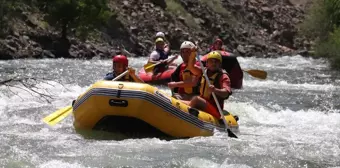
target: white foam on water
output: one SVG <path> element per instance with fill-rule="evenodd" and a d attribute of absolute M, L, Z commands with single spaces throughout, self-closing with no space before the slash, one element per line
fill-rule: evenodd
<path fill-rule="evenodd" d="M 340 147 L 339 136 L 340 138 L 340 113 L 328 113 L 324 111 L 319 111 L 311 109 L 305 110 L 293 111 L 289 109 L 283 109 L 275 111 L 259 105 L 250 103 L 245 103 L 229 102 L 227 108 L 234 114 L 238 114 L 239 119 L 241 138 L 249 139 L 255 147 L 249 147 L 247 155 L 255 155 L 259 153 L 266 154 L 272 153 L 273 155 L 279 157 L 283 155 L 289 155 L 302 159 L 312 160 L 316 162 L 327 162 L 331 164 L 339 163 Z"/>
<path fill-rule="evenodd" d="M 240 63 L 242 68 L 245 69 L 255 69 L 257 68 L 267 70 L 276 69 L 274 70 L 283 69 L 298 70 L 313 69 L 318 70 L 322 69 L 326 69 L 329 67 L 327 61 L 324 59 L 316 59 L 303 57 L 299 55 L 295 56 L 283 56 L 276 58 L 264 58 L 248 57 L 250 58 L 239 57 L 237 58 Z"/>
<path fill-rule="evenodd" d="M 190 158 L 182 165 L 185 167 L 203 168 L 214 168 L 221 167 L 221 164 L 216 163 L 210 160 L 204 158 L 192 157 L 194 158 Z"/>
<path fill-rule="evenodd" d="M 129 139 L 121 141 L 91 140 L 85 139 L 74 132 L 72 124 L 72 117 L 68 117 L 57 125 L 52 127 L 45 125 L 40 119 L 60 108 L 68 105 L 90 86 L 80 86 L 76 83 L 60 85 L 51 81 L 45 81 L 37 85 L 42 93 L 55 95 L 50 104 L 37 97 L 34 93 L 30 93 L 14 88 L 14 91 L 19 93 L 20 97 L 7 92 L 3 92 L 5 88 L 0 86 L 0 125 L 7 128 L 0 131 L 1 139 L 7 143 L 14 143 L 12 155 L 18 154 L 23 159 L 33 164 L 37 167 L 86 167 L 83 165 L 124 165 L 133 167 L 141 165 L 153 167 L 157 164 L 165 163 L 171 167 L 218 167 L 258 167 L 248 163 L 256 163 L 264 167 L 299 167 L 301 162 L 305 161 L 322 165 L 328 164 L 333 165 L 339 165 L 340 146 L 339 142 L 340 132 L 340 113 L 334 112 L 320 111 L 316 108 L 294 111 L 273 103 L 268 98 L 268 105 L 263 106 L 252 102 L 242 103 L 231 100 L 226 102 L 225 107 L 230 112 L 239 116 L 240 133 L 238 139 L 230 139 L 225 132 L 215 132 L 214 136 L 167 141 L 156 138 L 134 139 Z M 327 64 L 321 59 L 313 59 L 296 56 L 265 59 L 255 58 L 239 58 L 242 68 L 277 69 L 294 69 L 298 70 L 309 69 L 317 70 L 326 68 Z M 264 89 L 297 90 L 335 92 L 339 90 L 339 86 L 332 84 L 322 85 L 310 83 L 291 83 L 281 80 L 276 81 L 272 80 L 262 81 L 254 80 L 246 80 L 244 91 L 257 88 Z M 112 64 L 111 60 L 71 60 L 63 59 L 47 60 L 24 60 L 34 65 L 47 64 L 40 67 L 60 62 L 64 62 L 85 69 L 80 74 L 86 74 L 93 69 L 109 68 Z M 146 62 L 148 58 L 128 58 L 133 67 L 142 67 Z M 32 143 L 42 141 L 33 151 L 37 153 L 33 156 L 31 152 L 26 150 L 26 142 Z M 167 94 L 171 96 L 171 91 L 162 85 L 158 87 Z M 19 129 L 27 126 L 31 128 L 26 132 Z M 38 156 L 43 158 L 44 163 L 36 160 Z M 22 111 L 33 109 L 27 114 Z M 181 63 L 180 57 L 174 62 Z M 70 71 L 67 66 L 62 71 Z M 330 78 L 326 74 L 319 77 Z M 31 158 L 23 157 L 25 155 L 32 156 Z M 41 150 L 43 155 L 36 151 Z M 10 140 L 15 137 L 15 142 Z M 46 148 L 52 152 L 46 152 Z"/>
<path fill-rule="evenodd" d="M 50 127 L 42 128 L 40 129 L 35 132 L 23 132 L 19 130 L 4 130 L 0 131 L 0 134 L 5 135 L 11 135 L 25 139 L 29 140 L 47 140 L 48 142 L 48 144 L 59 144 L 62 146 L 68 143 L 64 140 L 71 140 L 76 139 L 76 140 L 80 138 L 77 134 L 68 134 L 64 132 L 62 132 L 62 128 L 58 125 L 54 127 Z M 42 123 L 39 124 L 42 125 Z"/>
<path fill-rule="evenodd" d="M 306 90 L 313 91 L 311 90 L 326 91 L 333 91 L 339 89 L 340 89 L 340 86 L 335 86 L 332 84 L 321 84 L 303 83 L 299 84 L 289 83 L 286 81 L 279 81 L 267 80 L 263 81 L 257 80 L 247 80 L 245 81 L 244 82 L 244 88 L 260 88 L 273 89 L 292 90 Z"/>
<path fill-rule="evenodd" d="M 3 115 L 5 110 L 7 108 L 7 104 L 8 104 L 6 97 L 5 99 L 4 97 L 0 92 L 0 115 Z"/>
<path fill-rule="evenodd" d="M 20 109 L 30 107 L 38 107 L 46 104 L 43 99 L 41 99 L 39 94 L 35 92 L 25 88 L 22 85 L 14 85 L 16 86 L 10 88 L 6 88 L 6 89 L 10 89 L 10 93 L 11 92 L 9 97 L 3 94 L 1 94 L 1 98 L 5 100 L 4 102 L 7 102 L 7 106 L 15 107 L 15 109 Z M 85 89 L 75 85 L 61 85 L 55 82 L 51 81 L 45 81 L 47 82 L 43 82 L 36 85 L 37 89 L 33 89 L 41 94 L 45 94 L 50 96 L 58 102 L 59 100 L 68 98 L 73 97 L 73 98 L 82 91 Z M 25 89 L 19 89 L 23 88 Z M 20 102 L 22 103 L 17 103 Z"/>
<path fill-rule="evenodd" d="M 28 90 L 23 90 L 15 87 L 23 87 L 19 84 L 9 88 L 2 87 L 0 94 L 0 115 L 0 126 L 16 124 L 23 125 L 23 124 L 32 125 L 38 125 L 45 124 L 42 122 L 42 118 L 61 108 L 71 104 L 71 101 L 75 99 L 89 87 L 81 87 L 77 85 L 68 84 L 62 85 L 58 83 L 51 81 L 45 81 L 37 84 L 36 87 L 39 88 L 35 91 L 51 96 L 51 98 L 46 98 L 51 102 L 48 102 L 44 99 L 38 94 L 32 91 Z M 39 114 L 39 116 L 30 116 L 23 114 L 26 113 Z M 32 112 L 31 107 L 41 111 Z M 53 127 L 56 128 L 62 126 L 62 124 Z M 46 109 L 47 106 L 50 109 Z M 8 90 L 12 90 L 9 92 Z"/>
<path fill-rule="evenodd" d="M 232 112 L 233 114 L 237 114 L 240 118 L 241 123 L 243 117 L 245 122 L 261 123 L 259 124 L 264 125 L 270 125 L 272 124 L 289 127 L 298 127 L 300 128 L 305 126 L 320 129 L 323 131 L 340 131 L 340 123 L 340 113 L 328 113 L 328 111 L 319 111 L 311 109 L 305 110 L 293 111 L 289 109 L 284 109 L 281 107 L 277 107 L 278 111 L 273 111 L 273 109 L 269 109 L 266 107 L 251 103 L 229 102 L 225 104 L 227 110 Z M 278 105 L 272 105 L 275 106 L 280 106 Z"/>
<path fill-rule="evenodd" d="M 87 166 L 84 166 L 79 163 L 76 162 L 78 161 L 74 161 L 70 163 L 64 161 L 56 160 L 51 160 L 47 162 L 37 166 L 40 168 L 84 168 Z"/>

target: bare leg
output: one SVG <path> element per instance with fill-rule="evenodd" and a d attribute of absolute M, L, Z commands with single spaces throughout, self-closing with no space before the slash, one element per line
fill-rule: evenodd
<path fill-rule="evenodd" d="M 206 100 L 198 96 L 196 96 L 190 101 L 189 105 L 190 107 L 198 109 L 204 111 L 206 107 Z"/>
<path fill-rule="evenodd" d="M 186 101 L 190 102 L 191 100 L 194 96 L 195 95 L 181 94 L 179 93 L 175 93 L 174 92 L 173 97 L 179 100 Z M 187 102 L 186 104 L 188 104 Z"/>
<path fill-rule="evenodd" d="M 183 103 L 187 105 L 191 104 L 190 103 L 190 101 L 188 101 L 182 100 Z"/>

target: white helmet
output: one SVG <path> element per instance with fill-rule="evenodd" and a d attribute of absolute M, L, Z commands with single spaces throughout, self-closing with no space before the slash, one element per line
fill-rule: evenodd
<path fill-rule="evenodd" d="M 188 48 L 186 49 L 191 49 L 195 47 L 194 43 L 193 43 L 189 41 L 185 41 L 181 44 L 180 49 Z"/>
<path fill-rule="evenodd" d="M 156 35 L 156 37 L 160 37 L 165 38 L 165 34 L 162 32 L 157 32 Z"/>

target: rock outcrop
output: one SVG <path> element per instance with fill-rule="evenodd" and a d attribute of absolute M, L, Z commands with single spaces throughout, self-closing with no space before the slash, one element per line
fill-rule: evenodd
<path fill-rule="evenodd" d="M 8 33 L 0 38 L 0 59 L 31 58 L 56 58 L 61 57 L 90 59 L 94 57 L 109 57 L 124 48 L 137 56 L 145 56 L 149 54 L 153 47 L 154 36 L 157 31 L 164 31 L 173 51 L 178 51 L 182 41 L 186 40 L 197 41 L 201 49 L 205 50 L 210 46 L 214 39 L 218 37 L 222 39 L 228 51 L 243 56 L 269 56 L 288 55 L 307 52 L 311 43 L 305 38 L 297 36 L 297 26 L 303 21 L 304 11 L 309 0 L 238 0 L 213 0 L 209 1 L 203 0 L 129 0 L 117 1 L 110 1 L 109 7 L 116 12 L 115 16 L 109 19 L 108 26 L 99 30 L 99 38 L 82 41 L 72 36 L 67 40 L 60 39 L 60 32 L 51 26 L 42 24 L 46 23 L 40 15 L 23 10 L 19 11 L 19 16 L 15 20 Z"/>

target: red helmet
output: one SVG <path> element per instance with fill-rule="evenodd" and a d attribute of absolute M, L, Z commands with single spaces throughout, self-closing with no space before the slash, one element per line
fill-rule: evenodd
<path fill-rule="evenodd" d="M 128 66 L 128 60 L 126 56 L 122 55 L 117 55 L 113 57 L 113 62 L 116 63 L 122 63 L 127 66 Z"/>

